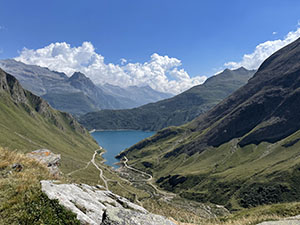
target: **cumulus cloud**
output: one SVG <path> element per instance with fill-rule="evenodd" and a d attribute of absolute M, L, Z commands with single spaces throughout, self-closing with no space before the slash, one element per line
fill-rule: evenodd
<path fill-rule="evenodd" d="M 121 59 L 121 65 L 114 64 L 110 63 L 106 64 L 103 56 L 95 52 L 94 46 L 89 42 L 84 42 L 81 46 L 75 47 L 71 47 L 70 44 L 64 42 L 60 43 L 53 43 L 43 48 L 34 50 L 25 48 L 21 51 L 19 56 L 14 59 L 29 64 L 37 65 L 61 72 L 65 72 L 70 77 L 75 71 L 79 71 L 85 74 L 97 84 L 102 84 L 107 83 L 124 87 L 136 85 L 137 86 L 144 86 L 148 85 L 154 89 L 159 91 L 177 94 L 191 87 L 202 83 L 206 80 L 205 76 L 190 77 L 188 73 L 183 69 L 181 67 L 181 60 L 167 56 L 162 56 L 156 53 L 152 54 L 149 61 L 142 63 L 127 63 L 127 59 Z"/>
<path fill-rule="evenodd" d="M 122 58 L 120 59 L 121 65 L 123 65 L 127 63 L 127 60 L 124 58 Z"/>
<path fill-rule="evenodd" d="M 230 68 L 231 69 L 236 69 L 242 66 L 248 69 L 257 69 L 265 59 L 281 48 L 285 46 L 294 41 L 300 37 L 300 27 L 298 27 L 296 31 L 292 31 L 287 34 L 282 40 L 280 39 L 272 41 L 267 41 L 256 46 L 254 52 L 249 54 L 245 54 L 240 62 L 228 62 L 224 64 L 225 66 Z"/>

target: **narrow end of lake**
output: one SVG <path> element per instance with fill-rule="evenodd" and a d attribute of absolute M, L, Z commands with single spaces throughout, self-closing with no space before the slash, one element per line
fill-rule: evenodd
<path fill-rule="evenodd" d="M 122 131 L 96 131 L 92 133 L 91 134 L 100 146 L 104 148 L 107 151 L 102 155 L 106 161 L 105 163 L 110 166 L 117 168 L 118 166 L 114 164 L 120 161 L 114 157 L 119 154 L 119 153 L 127 148 L 128 148 L 142 140 L 155 134 L 155 132 L 151 131 L 144 131 L 128 130 L 124 130 Z"/>

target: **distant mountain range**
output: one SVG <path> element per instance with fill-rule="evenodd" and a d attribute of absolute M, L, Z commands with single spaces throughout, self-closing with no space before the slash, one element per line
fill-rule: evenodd
<path fill-rule="evenodd" d="M 240 68 L 236 70 L 231 70 L 227 69 L 217 75 L 208 78 L 204 84 L 196 86 L 174 97 L 157 102 L 148 104 L 134 109 L 116 110 L 104 110 L 89 113 L 80 117 L 80 122 L 89 129 L 123 129 L 146 130 L 158 130 L 168 126 L 180 125 L 190 121 L 210 109 L 233 92 L 242 86 L 247 83 L 248 79 L 252 77 L 256 70 L 247 70 L 244 68 Z"/>
<path fill-rule="evenodd" d="M 43 98 L 49 102 L 51 106 L 57 109 L 75 114 L 82 114 L 103 109 L 124 109 L 136 107 L 151 102 L 155 102 L 159 100 L 171 97 L 171 94 L 163 93 L 154 90 L 148 86 L 144 87 L 136 87 L 136 86 L 124 88 L 107 84 L 103 85 L 96 85 L 88 78 L 84 74 L 77 72 L 70 77 L 69 78 L 66 74 L 48 70 L 49 69 L 33 65 L 27 65 L 9 58 L 8 60 L 0 60 L 0 68 L 16 77 L 24 87 L 26 89 Z"/>
<path fill-rule="evenodd" d="M 292 202 L 300 200 L 300 110 L 300 38 L 275 53 L 265 60 L 258 70 L 245 86 L 239 89 L 208 112 L 198 117 L 191 122 L 180 127 L 172 127 L 159 131 L 156 135 L 137 144 L 121 153 L 119 157 L 126 156 L 131 164 L 140 169 L 152 174 L 158 184 L 163 188 L 177 193 L 183 197 L 203 202 L 209 201 L 220 204 L 225 204 L 229 208 L 233 209 L 280 202 Z"/>

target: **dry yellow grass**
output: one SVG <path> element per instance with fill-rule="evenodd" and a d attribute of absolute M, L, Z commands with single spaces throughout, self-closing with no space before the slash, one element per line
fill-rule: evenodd
<path fill-rule="evenodd" d="M 0 147 L 0 224 L 46 224 L 62 224 L 61 221 L 69 221 L 69 224 L 77 224 L 76 216 L 71 213 L 61 206 L 55 201 L 48 199 L 46 195 L 41 192 L 40 180 L 47 179 L 55 179 L 50 174 L 47 168 L 36 160 L 28 158 L 23 154 L 7 150 Z M 13 169 L 12 165 L 16 163 L 22 165 L 22 169 L 18 170 Z"/>
<path fill-rule="evenodd" d="M 217 220 L 211 221 L 207 220 L 203 220 L 203 219 L 195 223 L 189 223 L 179 222 L 173 219 L 174 218 L 168 218 L 178 225 L 254 225 L 260 222 L 265 221 L 273 221 L 282 219 L 283 218 L 276 215 L 270 216 L 257 216 L 253 215 L 250 217 L 246 217 L 237 219 L 233 219 L 225 222 L 222 222 L 216 219 Z"/>
<path fill-rule="evenodd" d="M 24 191 L 33 186 L 38 186 L 41 179 L 49 179 L 54 178 L 50 175 L 46 166 L 41 164 L 37 161 L 33 159 L 28 158 L 23 154 L 13 151 L 14 152 L 1 148 L 0 149 L 0 177 L 1 175 L 0 187 L 1 189 L 1 185 L 6 185 L 10 184 L 15 183 L 15 188 L 20 191 Z M 22 164 L 23 169 L 19 172 L 14 171 L 11 167 L 14 163 Z"/>
<path fill-rule="evenodd" d="M 170 219 L 179 225 L 254 225 L 261 222 L 266 221 L 274 221 L 282 219 L 288 217 L 298 215 L 300 214 L 300 202 L 296 202 L 276 204 L 260 206 L 253 208 L 245 209 L 231 214 L 227 216 L 214 219 L 205 219 L 191 211 L 186 210 L 181 208 L 175 207 L 171 204 L 166 203 L 162 201 L 157 202 L 156 200 L 144 202 L 144 207 L 153 213 L 159 214 L 164 216 Z"/>

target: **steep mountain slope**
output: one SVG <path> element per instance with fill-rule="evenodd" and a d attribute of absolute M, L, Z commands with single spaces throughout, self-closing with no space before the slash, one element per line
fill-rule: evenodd
<path fill-rule="evenodd" d="M 80 166 L 84 167 L 85 163 L 84 160 L 88 161 L 91 156 L 98 146 L 89 134 L 70 114 L 57 111 L 51 108 L 47 102 L 30 92 L 23 89 L 18 81 L 12 76 L 0 69 L 0 146 L 13 150 L 15 149 L 22 152 L 27 152 L 43 148 L 47 148 L 54 152 L 62 155 L 62 172 L 69 172 Z"/>
<path fill-rule="evenodd" d="M 278 202 L 300 200 L 300 190 L 299 185 L 300 171 L 300 113 L 299 109 L 300 95 L 300 38 L 294 42 L 275 53 L 264 62 L 254 76 L 247 84 L 238 90 L 207 113 L 202 115 L 184 126 L 170 128 L 160 131 L 153 137 L 134 146 L 120 154 L 119 157 L 125 156 L 139 168 L 152 173 L 161 187 L 177 192 L 184 197 L 201 201 L 210 201 L 223 204 L 235 208 L 239 205 L 245 207 Z"/>
<path fill-rule="evenodd" d="M 63 73 L 51 71 L 49 69 L 33 65 L 29 65 L 10 59 L 5 60 L 0 60 L 0 67 L 14 76 L 20 81 L 24 88 L 47 100 L 54 108 L 74 114 L 82 114 L 103 109 L 120 109 L 136 107 L 140 105 L 170 97 L 170 94 L 161 93 L 154 90 L 149 87 L 133 87 L 123 88 L 109 85 L 97 86 L 88 78 L 83 73 L 75 73 L 69 78 Z"/>
<path fill-rule="evenodd" d="M 47 68 L 37 66 L 33 65 L 29 65 L 16 61 L 12 59 L 8 59 L 6 60 L 0 60 L 0 67 L 5 71 L 11 74 L 16 77 L 25 89 L 30 91 L 34 94 L 40 96 L 44 95 L 47 93 L 51 92 L 57 93 L 63 91 L 70 93 L 79 91 L 77 90 L 65 82 L 69 78 L 65 75 L 67 74 L 51 71 Z"/>
<path fill-rule="evenodd" d="M 76 72 L 64 82 L 76 90 L 76 92 L 65 92 L 63 89 L 59 92 L 50 92 L 47 94 L 41 96 L 44 98 L 55 108 L 65 111 L 70 111 L 75 114 L 80 114 L 98 110 L 102 108 L 109 108 L 109 109 L 121 107 L 122 104 L 114 97 L 105 93 L 98 87 L 87 77 L 83 74 L 79 72 Z"/>
<path fill-rule="evenodd" d="M 215 105 L 247 82 L 249 78 L 253 75 L 255 71 L 250 71 L 243 68 L 235 70 L 226 69 L 221 73 L 208 79 L 203 85 L 198 85 L 172 98 L 149 104 L 137 108 L 126 110 L 103 110 L 86 114 L 80 118 L 80 122 L 86 127 L 90 129 L 124 129 L 147 130 L 158 130 L 171 125 L 180 125 L 190 121 L 201 114 L 207 111 Z"/>

